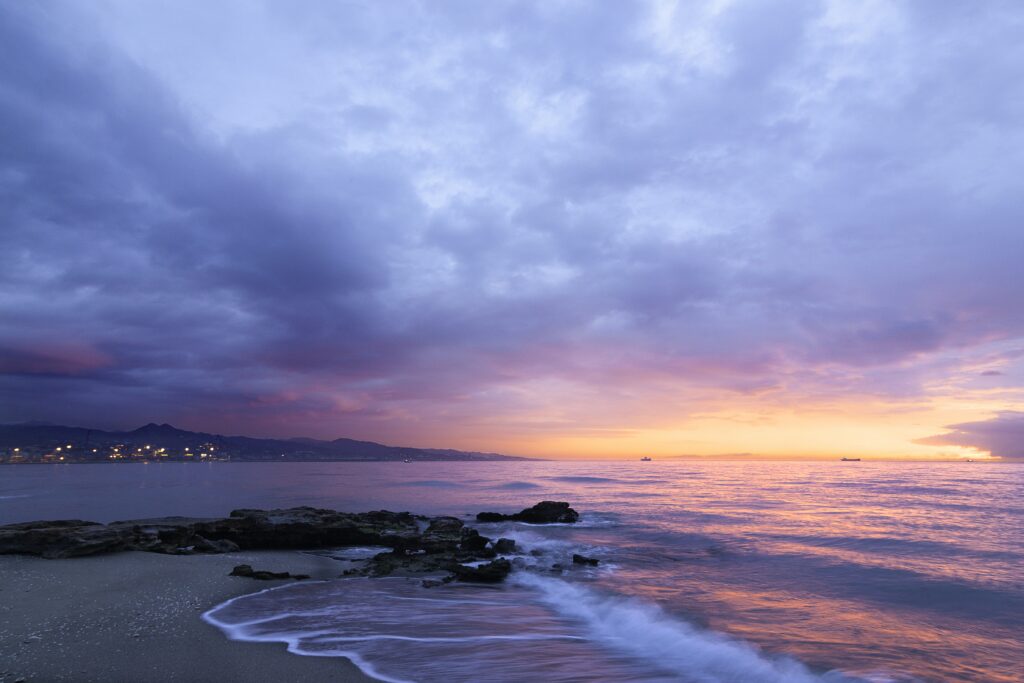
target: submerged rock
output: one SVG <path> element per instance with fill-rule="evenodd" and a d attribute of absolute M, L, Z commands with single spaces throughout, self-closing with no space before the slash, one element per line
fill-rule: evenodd
<path fill-rule="evenodd" d="M 533 524 L 569 523 L 578 522 L 579 514 L 571 508 L 569 502 L 543 501 L 530 508 L 525 509 L 518 513 L 508 515 L 492 512 L 482 512 L 477 515 L 476 521 L 483 522 L 518 521 Z"/>

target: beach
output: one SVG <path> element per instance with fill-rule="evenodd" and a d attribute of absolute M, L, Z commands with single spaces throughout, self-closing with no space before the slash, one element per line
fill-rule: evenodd
<path fill-rule="evenodd" d="M 247 563 L 258 569 L 309 574 L 312 580 L 334 578 L 340 573 L 339 563 L 328 558 L 294 551 L 251 551 L 214 555 L 167 555 L 137 551 L 70 559 L 50 560 L 24 556 L 0 556 L 0 681 L 92 681 L 117 682 L 207 681 L 230 682 L 272 681 L 347 682 L 372 681 L 347 659 L 336 657 L 304 657 L 288 653 L 284 643 L 256 643 L 232 641 L 201 618 L 203 612 L 235 596 L 252 593 L 290 581 L 261 581 L 228 575 L 234 566 Z"/>
<path fill-rule="evenodd" d="M 821 683 L 919 680 L 937 683 L 1019 683 L 1024 605 L 1019 569 L 1024 553 L 1021 465 L 857 462 L 654 462 L 643 463 L 326 463 L 122 466 L 8 467 L 0 481 L 0 525 L 39 519 L 89 519 L 113 524 L 113 535 L 87 528 L 0 537 L 5 552 L 98 552 L 85 559 L 40 559 L 24 555 L 0 555 L 0 672 L 0 681 L 218 681 L 367 680 L 345 657 L 352 655 L 374 678 L 436 683 L 551 681 L 736 681 Z M 235 565 L 333 578 L 399 537 L 406 548 L 442 550 L 448 546 L 421 516 L 411 520 L 399 514 L 287 510 L 302 505 L 341 511 L 406 510 L 436 518 L 462 543 L 458 520 L 488 539 L 516 542 L 502 553 L 513 565 L 505 581 L 490 585 L 460 582 L 427 586 L 401 572 L 328 581 L 265 582 L 226 576 Z M 332 558 L 292 551 L 238 551 L 217 555 L 123 552 L 124 544 L 173 552 L 197 544 L 199 537 L 253 547 L 319 548 Z M 576 523 L 534 524 L 479 512 L 513 513 L 541 500 L 569 501 L 580 516 Z M 286 636 L 309 655 L 290 654 L 279 640 Z M 217 611 L 205 622 L 202 614 L 239 594 L 243 597 Z M 443 552 L 408 554 L 407 560 L 439 559 Z M 600 561 L 596 566 L 573 561 L 576 554 Z M 264 516 L 254 506 L 278 510 Z"/>

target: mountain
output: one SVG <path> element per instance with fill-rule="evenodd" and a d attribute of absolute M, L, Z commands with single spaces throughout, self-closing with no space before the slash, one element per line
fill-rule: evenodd
<path fill-rule="evenodd" d="M 0 461 L 25 462 L 50 461 L 61 458 L 64 462 L 97 462 L 145 460 L 193 460 L 201 457 L 216 460 L 247 461 L 389 461 L 407 460 L 424 461 L 469 461 L 526 460 L 522 458 L 491 453 L 390 446 L 374 442 L 341 438 L 331 441 L 307 438 L 271 439 L 223 435 L 182 430 L 167 424 L 151 423 L 130 431 L 120 432 L 34 423 L 0 425 Z"/>

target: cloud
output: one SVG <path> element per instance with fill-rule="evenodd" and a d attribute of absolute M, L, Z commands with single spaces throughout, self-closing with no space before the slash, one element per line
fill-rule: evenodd
<path fill-rule="evenodd" d="M 1024 459 L 1024 412 L 1006 411 L 989 420 L 948 425 L 948 433 L 933 436 L 917 441 L 925 445 L 950 446 L 960 446 L 988 452 L 995 457 L 1006 459 Z"/>
<path fill-rule="evenodd" d="M 896 400 L 922 395 L 938 370 L 1022 333 L 1018 180 L 1024 171 L 1017 5 L 1000 2 L 969 8 L 777 2 L 769 13 L 745 3 L 453 4 L 427 9 L 377 3 L 178 3 L 171 9 L 129 2 L 8 4 L 0 12 L 0 220 L 1 418 L 82 422 L 183 420 L 192 426 L 266 433 L 409 437 L 502 416 L 515 429 L 533 426 L 530 406 L 551 399 L 552 425 L 564 430 L 627 429 L 705 409 L 735 394 L 786 404 L 857 394 Z"/>

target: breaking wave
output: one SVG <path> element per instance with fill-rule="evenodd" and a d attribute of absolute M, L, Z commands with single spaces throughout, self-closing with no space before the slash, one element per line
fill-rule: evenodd
<path fill-rule="evenodd" d="M 506 683 L 525 680 L 566 681 L 684 681 L 688 683 L 841 683 L 859 680 L 838 672 L 816 673 L 792 658 L 769 657 L 748 644 L 696 627 L 649 603 L 608 595 L 575 582 L 519 571 L 502 588 L 456 585 L 427 589 L 409 579 L 351 579 L 290 585 L 230 600 L 202 615 L 234 640 L 287 643 L 289 651 L 299 655 L 348 657 L 368 675 L 393 683 L 485 680 Z"/>

